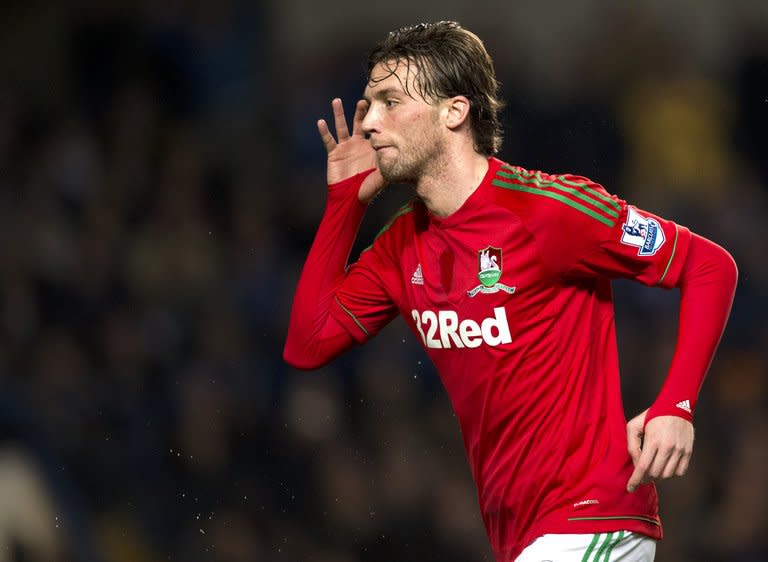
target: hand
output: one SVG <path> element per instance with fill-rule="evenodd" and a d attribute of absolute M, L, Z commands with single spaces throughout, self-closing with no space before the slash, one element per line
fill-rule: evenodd
<path fill-rule="evenodd" d="M 375 168 L 374 172 L 367 176 L 363 182 L 358 193 L 359 200 L 363 203 L 368 203 L 386 184 L 377 167 L 375 151 L 363 132 L 362 122 L 367 112 L 368 103 L 364 100 L 358 100 L 353 121 L 353 132 L 350 136 L 343 109 L 342 101 L 337 98 L 332 101 L 337 140 L 332 135 L 325 120 L 321 119 L 317 122 L 317 127 L 328 154 L 327 175 L 327 181 L 329 185 L 341 181 L 359 173 Z"/>
<path fill-rule="evenodd" d="M 644 420 L 648 410 L 646 410 L 628 422 L 627 428 L 628 450 L 636 467 L 627 484 L 627 491 L 634 492 L 638 485 L 647 483 L 653 480 L 670 478 L 674 476 L 682 476 L 687 472 L 693 448 L 694 434 L 693 424 L 677 416 L 660 416 L 650 420 L 643 431 Z"/>

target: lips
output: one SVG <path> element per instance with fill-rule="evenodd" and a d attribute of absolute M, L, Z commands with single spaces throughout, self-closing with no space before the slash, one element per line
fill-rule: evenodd
<path fill-rule="evenodd" d="M 376 151 L 393 146 L 391 144 L 387 144 L 383 139 L 379 137 L 375 138 L 370 136 L 369 141 L 372 147 Z"/>

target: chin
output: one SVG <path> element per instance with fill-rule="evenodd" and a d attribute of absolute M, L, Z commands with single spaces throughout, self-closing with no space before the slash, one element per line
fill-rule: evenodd
<path fill-rule="evenodd" d="M 414 182 L 414 175 L 413 170 L 405 170 L 398 166 L 393 162 L 385 163 L 379 162 L 379 169 L 384 179 L 389 183 L 410 183 Z"/>
<path fill-rule="evenodd" d="M 410 175 L 391 171 L 386 171 L 381 169 L 382 178 L 383 177 L 387 183 L 411 183 L 414 181 Z"/>

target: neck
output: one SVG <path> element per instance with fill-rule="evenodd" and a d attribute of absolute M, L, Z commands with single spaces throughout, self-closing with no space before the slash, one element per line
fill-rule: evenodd
<path fill-rule="evenodd" d="M 457 211 L 479 186 L 488 169 L 488 158 L 472 150 L 448 155 L 439 161 L 431 173 L 423 175 L 416 183 L 416 192 L 431 213 L 439 217 L 446 217 Z"/>

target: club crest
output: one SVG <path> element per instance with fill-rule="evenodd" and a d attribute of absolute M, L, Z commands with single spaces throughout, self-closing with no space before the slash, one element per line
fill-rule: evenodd
<path fill-rule="evenodd" d="M 495 293 L 501 290 L 511 294 L 515 292 L 515 287 L 509 287 L 499 282 L 502 274 L 503 260 L 502 249 L 488 245 L 485 249 L 478 250 L 478 271 L 477 275 L 481 284 L 474 288 L 468 291 L 468 295 L 472 297 L 481 292 L 486 294 L 491 293 Z"/>
<path fill-rule="evenodd" d="M 493 286 L 500 279 L 502 270 L 502 249 L 489 246 L 484 249 L 478 251 L 478 277 L 480 281 L 484 286 L 489 287 Z"/>

